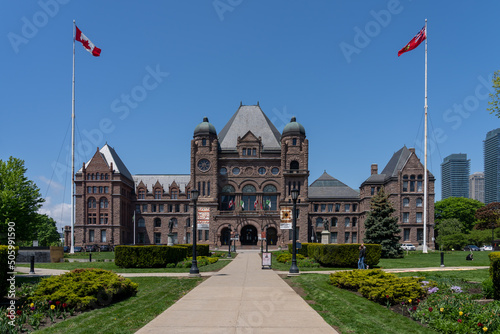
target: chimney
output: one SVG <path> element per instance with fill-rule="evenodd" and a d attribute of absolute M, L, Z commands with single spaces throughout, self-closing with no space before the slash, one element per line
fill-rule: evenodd
<path fill-rule="evenodd" d="M 378 165 L 376 164 L 372 164 L 371 167 L 371 175 L 378 174 Z"/>
<path fill-rule="evenodd" d="M 409 148 L 410 152 L 413 152 L 411 153 L 415 154 L 415 148 Z"/>

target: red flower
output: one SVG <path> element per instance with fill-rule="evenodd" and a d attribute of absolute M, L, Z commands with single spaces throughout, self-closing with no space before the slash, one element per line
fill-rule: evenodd
<path fill-rule="evenodd" d="M 56 302 L 57 307 L 60 303 L 60 301 L 56 301 Z"/>
<path fill-rule="evenodd" d="M 432 312 L 434 310 L 432 309 L 434 308 L 430 307 L 428 308 L 429 312 Z"/>
<path fill-rule="evenodd" d="M 21 316 L 22 312 L 21 310 L 17 310 L 16 312 L 19 316 L 20 314 Z"/>
<path fill-rule="evenodd" d="M 456 320 L 460 323 L 462 323 L 462 320 L 460 319 Z"/>
<path fill-rule="evenodd" d="M 483 324 L 479 322 L 478 325 L 479 327 L 483 327 Z"/>
<path fill-rule="evenodd" d="M 416 311 L 417 309 L 417 307 L 415 306 L 413 306 L 413 311 Z"/>
<path fill-rule="evenodd" d="M 420 303 L 420 299 L 416 299 L 417 304 Z"/>
<path fill-rule="evenodd" d="M 62 305 L 63 308 L 66 308 L 67 306 L 66 302 L 65 304 L 64 302 Z"/>
<path fill-rule="evenodd" d="M 389 297 L 389 295 L 386 295 L 387 300 Z"/>

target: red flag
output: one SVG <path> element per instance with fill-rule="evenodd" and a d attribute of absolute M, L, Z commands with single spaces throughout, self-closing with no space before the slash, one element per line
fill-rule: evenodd
<path fill-rule="evenodd" d="M 414 38 L 403 48 L 398 52 L 398 57 L 402 54 L 404 53 L 412 50 L 419 46 L 426 38 L 426 32 L 425 25 Z"/>
<path fill-rule="evenodd" d="M 232 199 L 229 201 L 229 208 L 232 208 L 234 205 L 234 203 Z"/>
<path fill-rule="evenodd" d="M 85 49 L 91 53 L 92 55 L 97 57 L 100 56 L 101 50 L 101 49 L 96 47 L 81 31 L 76 25 L 76 33 L 75 40 L 81 42 Z"/>

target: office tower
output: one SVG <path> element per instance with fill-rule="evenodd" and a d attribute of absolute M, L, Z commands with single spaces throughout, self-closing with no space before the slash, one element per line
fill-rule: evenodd
<path fill-rule="evenodd" d="M 442 183 L 442 200 L 451 197 L 460 197 L 469 198 L 469 185 L 470 163 L 470 159 L 468 160 L 466 154 L 452 154 L 444 158 L 442 165 L 441 163 Z"/>
<path fill-rule="evenodd" d="M 485 189 L 485 204 L 487 204 L 500 201 L 500 161 L 499 163 L 500 155 L 500 128 L 488 132 L 484 144 L 484 167 Z"/>
<path fill-rule="evenodd" d="M 484 173 L 482 172 L 477 172 L 470 175 L 469 180 L 469 198 L 474 199 L 480 201 L 484 203 L 485 198 L 484 195 Z"/>

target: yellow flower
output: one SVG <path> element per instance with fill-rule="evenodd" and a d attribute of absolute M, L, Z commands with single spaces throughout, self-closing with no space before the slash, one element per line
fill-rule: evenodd
<path fill-rule="evenodd" d="M 444 310 L 444 308 L 440 308 L 440 312 L 443 312 Z"/>
<path fill-rule="evenodd" d="M 56 309 L 55 308 L 55 305 L 51 305 L 50 308 L 52 310 Z"/>
<path fill-rule="evenodd" d="M 461 312 L 460 310 L 459 315 L 462 316 L 463 314 L 462 310 Z"/>
<path fill-rule="evenodd" d="M 412 301 L 412 299 L 410 299 L 409 298 L 408 303 L 411 303 Z"/>
<path fill-rule="evenodd" d="M 483 327 L 483 331 L 485 332 L 489 329 L 487 327 Z"/>
<path fill-rule="evenodd" d="M 30 306 L 31 307 L 33 308 L 34 307 L 34 303 L 31 303 Z"/>

